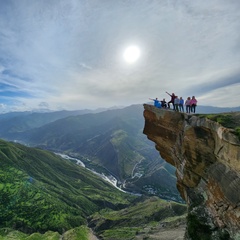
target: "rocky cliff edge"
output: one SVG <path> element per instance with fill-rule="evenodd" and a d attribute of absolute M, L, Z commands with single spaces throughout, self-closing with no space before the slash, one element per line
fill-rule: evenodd
<path fill-rule="evenodd" d="M 171 164 L 176 167 L 177 187 L 182 197 L 186 202 L 188 206 L 187 228 L 186 230 L 185 239 L 225 239 L 240 239 L 240 143 L 239 138 L 235 135 L 231 129 L 225 128 L 218 123 L 210 120 L 204 117 L 200 117 L 163 109 L 159 109 L 151 105 L 144 104 L 144 112 L 145 124 L 143 133 L 152 141 L 156 143 L 156 148 L 159 152 L 161 157 Z"/>

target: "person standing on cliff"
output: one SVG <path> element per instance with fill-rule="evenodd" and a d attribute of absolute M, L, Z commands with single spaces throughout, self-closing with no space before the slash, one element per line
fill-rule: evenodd
<path fill-rule="evenodd" d="M 179 112 L 179 106 L 180 100 L 177 95 L 174 100 L 174 110 L 178 112 Z"/>
<path fill-rule="evenodd" d="M 171 98 L 171 99 L 168 103 L 168 108 L 170 108 L 170 103 L 174 104 L 173 105 L 173 109 L 175 110 L 175 106 L 174 103 L 175 97 L 176 97 L 174 93 L 171 94 L 166 91 L 166 92 Z"/>
<path fill-rule="evenodd" d="M 161 104 L 158 99 L 159 98 L 153 99 L 149 98 L 149 99 L 154 101 L 154 106 L 158 108 L 161 108 Z"/>
<path fill-rule="evenodd" d="M 163 108 L 167 108 L 167 104 L 165 100 L 165 98 L 163 98 L 162 102 L 161 100 L 161 105 Z"/>
<path fill-rule="evenodd" d="M 191 112 L 195 113 L 196 108 L 197 104 L 197 100 L 196 100 L 195 96 L 192 96 L 192 98 L 190 102 L 191 110 Z"/>
<path fill-rule="evenodd" d="M 184 106 L 183 108 L 184 103 L 184 99 L 181 97 L 180 96 L 179 105 L 179 111 L 182 112 L 180 111 L 184 112 Z"/>
<path fill-rule="evenodd" d="M 191 99 L 189 96 L 185 102 L 186 109 L 186 113 L 190 113 L 191 107 L 190 108 Z"/>

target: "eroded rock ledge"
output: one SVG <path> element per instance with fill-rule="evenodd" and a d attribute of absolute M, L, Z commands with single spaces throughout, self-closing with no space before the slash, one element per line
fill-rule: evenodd
<path fill-rule="evenodd" d="M 156 147 L 163 159 L 176 167 L 177 185 L 179 191 L 182 197 L 188 204 L 188 209 L 187 226 L 185 239 L 225 239 L 240 239 L 240 142 L 230 129 L 225 128 L 219 124 L 208 119 L 173 111 L 155 108 L 154 106 L 145 104 L 144 109 L 145 126 L 143 131 L 151 141 L 155 142 Z"/>

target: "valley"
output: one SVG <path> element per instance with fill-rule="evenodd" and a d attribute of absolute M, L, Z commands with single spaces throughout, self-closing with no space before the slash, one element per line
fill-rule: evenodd
<path fill-rule="evenodd" d="M 0 118 L 0 122 L 5 130 L 0 130 L 0 137 L 9 141 L 13 141 L 23 143 L 27 146 L 35 147 L 61 153 L 77 159 L 86 165 L 86 167 L 106 176 L 113 176 L 117 181 L 117 186 L 127 191 L 139 194 L 143 194 L 158 195 L 163 198 L 181 202 L 183 202 L 177 190 L 176 185 L 175 169 L 164 161 L 155 150 L 154 146 L 142 133 L 144 123 L 142 115 L 142 105 L 134 105 L 121 109 L 116 109 L 95 113 L 83 113 L 76 115 L 76 112 L 69 112 L 67 117 L 67 112 L 53 113 L 43 113 L 44 117 L 40 114 L 29 114 L 11 115 Z M 16 122 L 20 123 L 16 128 Z M 41 121 L 37 120 L 40 117 Z M 134 172 L 134 179 L 132 176 Z"/>
<path fill-rule="evenodd" d="M 84 239 L 95 238 L 94 234 L 106 240 L 115 234 L 120 236 L 112 226 L 99 232 L 99 228 L 94 227 L 93 222 L 98 224 L 109 217 L 105 216 L 113 210 L 118 215 L 122 211 L 128 212 L 129 207 L 140 204 L 145 203 L 142 214 L 147 221 L 134 222 L 130 229 L 123 224 L 118 230 L 124 232 L 123 239 L 133 238 L 136 234 L 140 236 L 147 236 L 150 228 L 158 230 L 155 213 L 150 214 L 147 206 L 155 205 L 159 198 L 149 201 L 154 195 L 158 196 L 167 189 L 166 199 L 181 202 L 175 183 L 174 168 L 169 167 L 156 152 L 154 146 L 142 135 L 142 107 L 137 105 L 124 109 L 115 110 L 99 113 L 89 113 L 80 115 L 66 116 L 53 119 L 49 113 L 42 121 L 36 121 L 36 115 L 26 114 L 1 116 L 0 121 L 3 127 L 0 131 L 1 137 L 9 142 L 0 139 L 0 159 L 2 166 L 0 174 L 1 182 L 0 188 L 1 204 L 0 215 L 1 219 L 0 228 L 2 239 L 61 239 Z M 118 224 L 122 222 L 128 222 L 134 215 L 127 215 L 122 219 L 117 220 Z M 169 179 L 166 185 L 161 179 L 161 172 L 166 172 L 165 178 Z M 148 221 L 152 222 L 150 227 Z"/>
<path fill-rule="evenodd" d="M 159 222 L 158 218 L 165 222 L 175 223 L 184 222 L 186 209 L 185 204 L 172 203 L 162 200 L 157 197 L 137 196 L 120 191 L 104 180 L 100 177 L 83 167 L 48 151 L 35 148 L 31 148 L 15 143 L 11 143 L 0 140 L 0 161 L 2 167 L 0 173 L 1 184 L 0 187 L 0 199 L 1 203 L 0 212 L 1 216 L 0 231 L 3 239 L 51 239 L 58 239 L 62 236 L 67 240 L 69 235 L 71 240 L 78 239 L 80 235 L 82 238 L 87 240 L 92 228 L 97 235 L 102 235 L 102 239 L 112 239 L 108 236 L 119 235 L 118 231 L 124 232 L 123 239 L 129 239 L 125 236 L 132 238 L 136 235 L 146 235 L 148 226 L 155 230 L 154 226 Z M 117 230 L 113 228 L 115 222 L 107 228 L 98 227 L 104 225 L 103 220 L 109 222 L 109 217 L 116 222 L 118 226 Z M 170 203 L 175 210 L 171 213 L 169 206 Z M 159 209 L 159 213 L 155 212 L 157 206 Z M 140 208 L 142 213 L 139 215 Z M 131 228 L 129 225 L 132 220 Z M 162 214 L 167 211 L 165 215 Z"/>
<path fill-rule="evenodd" d="M 61 117 L 53 120 L 51 116 L 44 119 L 44 123 L 32 119 L 31 113 L 26 119 L 26 114 L 21 122 L 22 116 L 15 114 L 12 120 L 11 116 L 0 117 L 1 128 L 0 133 L 1 138 L 6 140 L 0 140 L 0 160 L 1 164 L 0 179 L 0 199 L 1 203 L 0 214 L 0 232 L 3 240 L 12 239 L 72 239 L 83 239 L 95 238 L 94 234 L 104 240 L 117 239 L 156 239 L 160 236 L 173 236 L 178 232 L 182 237 L 186 224 L 186 215 L 187 209 L 176 187 L 175 168 L 164 161 L 156 150 L 155 145 L 142 134 L 143 127 L 142 106 L 134 105 L 121 109 L 116 109 L 103 112 Z"/>

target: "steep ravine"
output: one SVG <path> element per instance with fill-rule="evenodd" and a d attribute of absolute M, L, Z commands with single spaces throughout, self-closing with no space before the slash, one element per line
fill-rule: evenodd
<path fill-rule="evenodd" d="M 187 226 L 185 238 L 195 240 L 210 239 L 240 239 L 240 142 L 238 138 L 231 129 L 225 128 L 218 123 L 203 117 L 176 112 L 170 110 L 158 109 L 153 106 L 145 104 L 144 109 L 145 126 L 143 131 L 151 141 L 155 142 L 156 148 L 159 152 L 162 158 L 171 164 L 176 167 L 177 187 L 182 197 L 188 203 L 188 209 Z"/>

